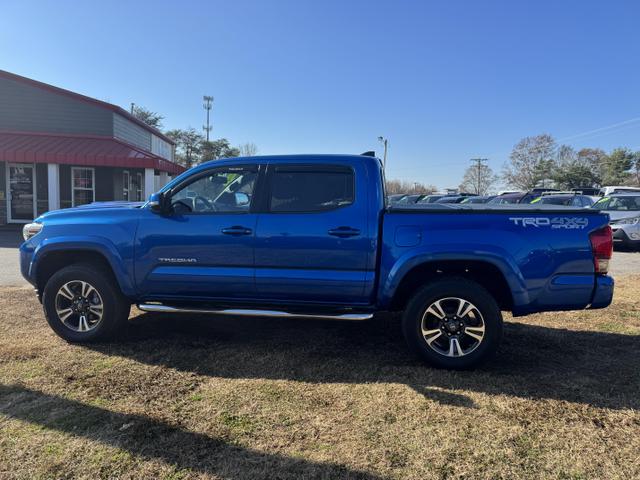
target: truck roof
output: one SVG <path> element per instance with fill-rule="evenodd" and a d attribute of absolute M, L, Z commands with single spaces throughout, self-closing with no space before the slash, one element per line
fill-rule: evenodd
<path fill-rule="evenodd" d="M 247 157 L 234 157 L 208 161 L 192 168 L 208 168 L 215 164 L 224 165 L 232 163 L 255 164 L 262 164 L 282 161 L 288 163 L 295 163 L 299 162 L 310 163 L 320 163 L 341 161 L 371 163 L 380 163 L 380 159 L 367 155 L 343 154 L 289 154 L 285 155 L 262 155 Z"/>

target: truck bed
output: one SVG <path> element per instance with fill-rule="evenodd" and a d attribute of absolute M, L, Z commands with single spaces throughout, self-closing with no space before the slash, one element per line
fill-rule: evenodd
<path fill-rule="evenodd" d="M 601 291 L 602 282 L 613 285 L 609 277 L 596 274 L 589 234 L 608 224 L 608 216 L 596 210 L 548 205 L 488 205 L 426 204 L 413 206 L 387 207 L 383 216 L 382 239 L 383 248 L 380 257 L 380 283 L 378 290 L 379 299 L 384 304 L 397 287 L 396 280 L 403 277 L 413 266 L 429 262 L 435 265 L 456 263 L 463 269 L 484 267 L 497 269 L 507 283 L 512 295 L 510 308 L 516 316 L 542 311 L 576 309 L 601 306 L 595 292 Z"/>

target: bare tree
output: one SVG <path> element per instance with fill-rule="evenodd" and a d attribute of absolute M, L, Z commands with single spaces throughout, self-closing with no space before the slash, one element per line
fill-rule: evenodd
<path fill-rule="evenodd" d="M 435 186 L 431 185 L 426 185 L 419 182 L 412 182 L 394 179 L 395 180 L 388 180 L 385 187 L 387 195 L 398 194 L 431 194 L 437 190 Z"/>
<path fill-rule="evenodd" d="M 544 183 L 546 179 L 550 178 L 556 165 L 556 160 L 557 146 L 555 140 L 551 135 L 546 134 L 542 134 L 532 137 L 526 137 L 519 141 L 514 147 L 510 155 L 510 159 L 503 169 L 503 177 L 506 183 L 513 186 L 524 190 L 528 190 L 535 187 L 540 183 Z"/>
<path fill-rule="evenodd" d="M 258 149 L 255 143 L 250 142 L 242 144 L 238 147 L 240 154 L 240 156 L 247 157 L 254 156 L 258 153 Z"/>
<path fill-rule="evenodd" d="M 483 164 L 469 166 L 466 170 L 462 182 L 459 187 L 460 192 L 465 192 L 474 193 L 478 195 L 486 195 L 492 187 L 496 184 L 498 177 L 488 165 Z"/>

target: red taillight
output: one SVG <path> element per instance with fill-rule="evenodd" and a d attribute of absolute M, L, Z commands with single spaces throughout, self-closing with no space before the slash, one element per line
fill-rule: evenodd
<path fill-rule="evenodd" d="M 608 270 L 609 262 L 612 256 L 613 250 L 613 246 L 612 229 L 608 224 L 607 226 L 595 231 L 590 234 L 590 241 L 592 249 L 595 269 L 596 273 L 606 274 Z"/>

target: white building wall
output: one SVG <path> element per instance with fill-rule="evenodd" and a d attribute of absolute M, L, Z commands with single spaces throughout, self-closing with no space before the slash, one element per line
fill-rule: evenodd
<path fill-rule="evenodd" d="M 173 161 L 173 150 L 172 145 L 164 140 L 157 136 L 152 134 L 151 137 L 151 152 L 156 155 L 168 160 Z"/>

